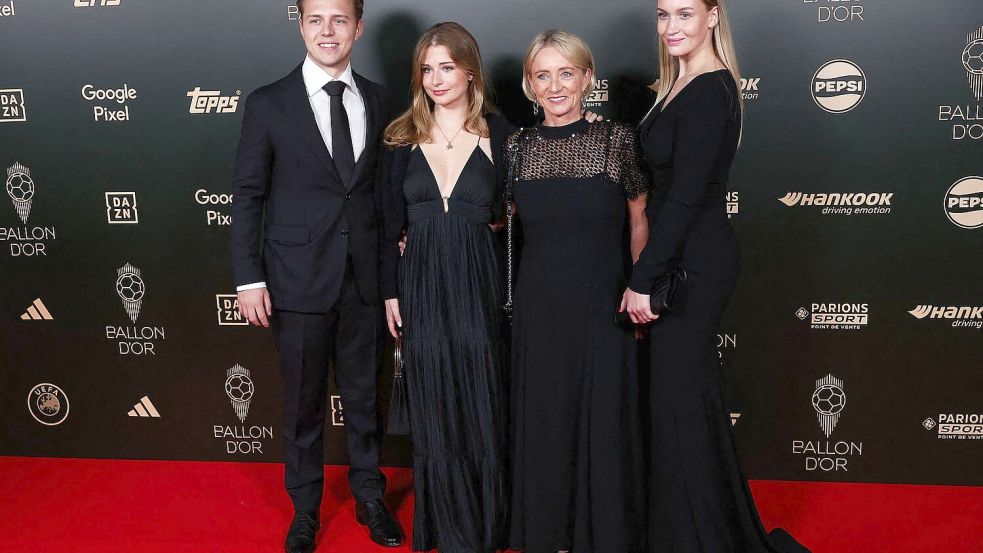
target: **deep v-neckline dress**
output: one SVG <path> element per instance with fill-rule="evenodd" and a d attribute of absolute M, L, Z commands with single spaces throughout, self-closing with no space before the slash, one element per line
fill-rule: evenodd
<path fill-rule="evenodd" d="M 502 278 L 495 239 L 489 226 L 496 187 L 496 170 L 489 158 L 476 145 L 446 199 L 442 195 L 435 174 L 419 147 L 411 152 L 403 182 L 407 219 L 407 244 L 399 269 L 400 305 L 403 323 L 404 355 L 413 451 L 415 504 L 413 546 L 414 550 L 438 549 L 442 553 L 490 553 L 504 546 L 507 496 L 504 465 L 508 409 L 504 375 L 506 352 L 501 333 Z"/>

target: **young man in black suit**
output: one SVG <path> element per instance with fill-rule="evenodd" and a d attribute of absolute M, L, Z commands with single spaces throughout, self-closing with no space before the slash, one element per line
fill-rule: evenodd
<path fill-rule="evenodd" d="M 284 544 L 288 553 L 313 551 L 319 523 L 318 513 L 323 492 L 323 451 L 328 361 L 334 361 L 335 379 L 342 398 L 350 459 L 349 483 L 356 501 L 356 519 L 369 527 L 371 540 L 388 547 L 401 545 L 404 533 L 383 503 L 385 479 L 379 468 L 381 430 L 376 401 L 376 384 L 380 363 L 384 316 L 378 290 L 378 227 L 374 196 L 375 169 L 383 129 L 389 121 L 388 102 L 382 87 L 351 71 L 350 54 L 362 31 L 363 0 L 299 0 L 300 30 L 308 52 L 304 62 L 283 79 L 258 89 L 247 97 L 235 166 L 231 251 L 240 312 L 254 325 L 272 328 L 281 363 L 285 395 L 283 429 L 286 458 L 285 485 L 296 510 Z"/>

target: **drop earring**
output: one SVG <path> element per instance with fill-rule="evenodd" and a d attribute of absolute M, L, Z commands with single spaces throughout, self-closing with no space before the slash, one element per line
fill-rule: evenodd
<path fill-rule="evenodd" d="M 538 101 L 534 101 L 532 110 L 534 115 L 537 116 L 539 115 L 539 106 L 540 108 Z"/>

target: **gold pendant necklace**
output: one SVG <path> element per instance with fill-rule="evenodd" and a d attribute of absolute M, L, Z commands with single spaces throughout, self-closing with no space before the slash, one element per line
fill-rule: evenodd
<path fill-rule="evenodd" d="M 440 133 L 443 137 L 447 143 L 445 149 L 449 150 L 454 148 L 452 142 L 463 130 L 463 126 L 456 132 L 452 138 L 448 139 L 446 135 L 442 130 L 439 124 L 434 120 L 435 125 Z"/>

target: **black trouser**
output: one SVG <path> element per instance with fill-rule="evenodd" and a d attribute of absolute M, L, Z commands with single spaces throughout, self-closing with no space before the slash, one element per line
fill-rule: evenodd
<path fill-rule="evenodd" d="M 296 510 L 318 511 L 323 493 L 324 467 L 324 430 L 327 406 L 327 379 L 329 362 L 334 361 L 336 384 L 341 396 L 350 459 L 349 484 L 357 502 L 382 499 L 386 481 L 379 468 L 381 437 L 381 424 L 377 408 L 376 391 L 382 356 L 383 313 L 381 304 L 365 304 L 359 295 L 349 259 L 339 299 L 330 312 L 313 314 L 274 310 L 272 323 L 283 375 L 284 393 L 283 432 L 286 458 L 285 485 Z"/>

